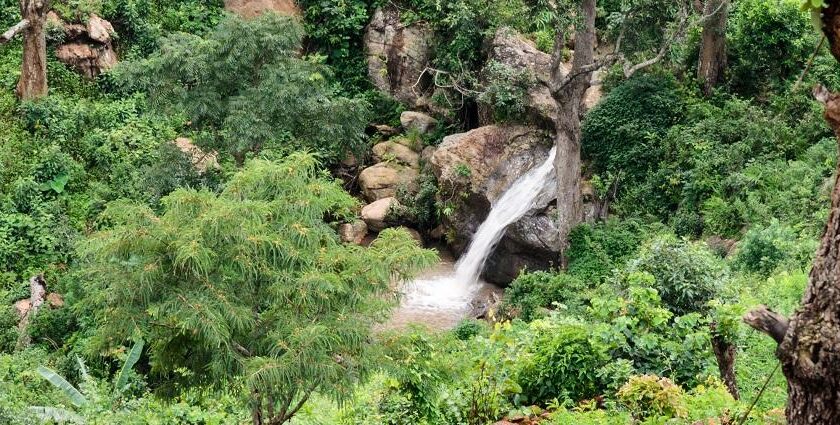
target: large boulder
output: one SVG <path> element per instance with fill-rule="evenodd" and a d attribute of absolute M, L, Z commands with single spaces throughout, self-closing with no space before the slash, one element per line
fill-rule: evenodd
<path fill-rule="evenodd" d="M 362 220 L 357 220 L 350 223 L 344 223 L 339 225 L 337 230 L 341 241 L 345 243 L 349 243 L 358 245 L 362 244 L 368 232 L 368 225 Z"/>
<path fill-rule="evenodd" d="M 387 197 L 374 202 L 364 207 L 361 212 L 362 219 L 367 226 L 371 231 L 378 232 L 390 226 L 387 220 L 389 211 L 393 208 L 397 207 L 401 204 L 393 197 Z"/>
<path fill-rule="evenodd" d="M 398 189 L 403 188 L 411 193 L 418 191 L 417 179 L 420 173 L 414 168 L 402 165 L 395 162 L 384 162 L 377 164 L 362 171 L 359 176 L 359 183 L 365 197 L 368 201 L 376 201 L 385 198 L 396 196 Z"/>
<path fill-rule="evenodd" d="M 535 44 L 511 28 L 503 27 L 498 29 L 491 44 L 491 48 L 489 60 L 500 64 L 516 72 L 525 72 L 531 75 L 533 83 L 528 89 L 525 101 L 527 122 L 553 131 L 558 113 L 558 106 L 551 94 L 551 73 L 552 59 L 550 55 L 537 49 Z M 595 85 L 587 92 L 583 104 L 585 110 L 589 110 L 600 100 L 601 94 L 600 85 Z M 481 104 L 479 116 L 482 126 L 493 122 L 493 111 L 491 105 Z M 560 63 L 560 75 L 566 75 L 571 69 L 571 65 L 567 63 Z M 598 75 L 593 75 L 593 82 L 598 81 Z"/>
<path fill-rule="evenodd" d="M 425 134 L 435 129 L 438 123 L 436 119 L 424 113 L 413 111 L 403 111 L 400 116 L 401 126 L 406 130 L 414 130 L 421 134 Z"/>
<path fill-rule="evenodd" d="M 364 40 L 367 57 L 369 78 L 378 89 L 413 107 L 426 104 L 425 98 L 432 85 L 431 77 L 424 72 L 431 58 L 431 49 L 433 33 L 427 24 L 420 22 L 408 25 L 401 22 L 399 9 L 393 6 L 376 9 L 365 33 Z"/>
<path fill-rule="evenodd" d="M 401 164 L 412 168 L 419 169 L 420 158 L 420 154 L 411 148 L 403 144 L 392 141 L 387 141 L 375 145 L 372 150 L 374 158 L 378 161 L 395 161 Z"/>
<path fill-rule="evenodd" d="M 86 25 L 70 23 L 66 23 L 56 14 L 52 13 L 48 18 L 50 25 L 63 27 L 65 35 L 65 43 L 59 46 L 55 53 L 58 60 L 74 69 L 85 77 L 92 79 L 115 66 L 118 61 L 117 55 L 113 47 L 113 39 L 116 34 L 111 23 L 94 14 L 90 15 Z"/>
<path fill-rule="evenodd" d="M 545 132 L 534 127 L 520 126 L 499 126 L 493 125 L 476 129 L 469 132 L 446 137 L 431 157 L 432 168 L 438 178 L 442 198 L 458 202 L 452 214 L 443 221 L 447 233 L 455 238 L 449 242 L 456 253 L 463 253 L 479 226 L 486 218 L 492 206 L 516 180 L 528 171 L 547 160 L 553 139 Z M 504 237 L 486 265 L 483 275 L 490 282 L 505 284 L 513 280 L 522 269 L 544 269 L 557 264 L 560 245 L 557 231 L 551 212 L 552 204 L 556 198 L 555 186 L 549 182 L 555 179 L 551 176 L 534 209 L 516 223 L 509 227 Z"/>
<path fill-rule="evenodd" d="M 267 12 L 273 12 L 281 15 L 292 16 L 300 16 L 300 10 L 294 0 L 224 0 L 225 9 L 245 18 L 252 18 Z"/>

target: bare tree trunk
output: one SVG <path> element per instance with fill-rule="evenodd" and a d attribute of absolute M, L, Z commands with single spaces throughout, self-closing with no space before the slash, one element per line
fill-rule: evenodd
<path fill-rule="evenodd" d="M 26 349 L 31 345 L 31 341 L 28 330 L 29 324 L 43 304 L 46 296 L 46 284 L 42 275 L 35 275 L 30 280 L 30 307 L 26 314 L 21 320 L 18 326 L 18 330 L 19 334 L 16 346 L 16 350 L 20 351 Z"/>
<path fill-rule="evenodd" d="M 739 400 L 740 398 L 735 371 L 735 362 L 737 351 L 737 347 L 721 335 L 716 335 L 712 337 L 712 346 L 718 365 L 721 379 L 734 399 Z"/>
<path fill-rule="evenodd" d="M 813 266 L 801 306 L 789 321 L 777 314 L 761 309 L 750 313 L 744 318 L 747 323 L 773 337 L 779 343 L 777 354 L 788 382 L 787 423 L 791 425 L 801 425 L 840 424 L 840 181 L 835 180 L 830 215 Z M 830 0 L 822 12 L 823 29 L 836 59 L 840 60 L 840 0 Z M 840 94 L 828 94 L 824 89 L 816 91 L 817 97 L 825 103 L 825 117 L 840 141 Z"/>
<path fill-rule="evenodd" d="M 698 71 L 698 78 L 703 84 L 702 91 L 707 96 L 711 95 L 713 89 L 720 81 L 726 68 L 726 29 L 728 13 L 729 0 L 706 0 L 702 14 L 707 17 L 703 24 Z"/>
<path fill-rule="evenodd" d="M 21 0 L 21 13 L 24 19 L 28 24 L 23 31 L 23 39 L 24 45 L 20 79 L 16 90 L 18 97 L 22 100 L 29 100 L 45 96 L 48 90 L 47 75 L 46 41 L 45 36 L 46 17 L 49 10 L 49 0 Z"/>
<path fill-rule="evenodd" d="M 572 68 L 566 81 L 557 83 L 557 88 L 551 92 L 558 105 L 558 118 L 556 124 L 556 151 L 555 166 L 557 174 L 558 194 L 558 227 L 562 243 L 561 248 L 561 257 L 565 267 L 569 233 L 582 219 L 581 182 L 581 133 L 582 105 L 585 93 L 590 86 L 594 64 L 594 54 L 596 42 L 595 22 L 596 14 L 596 0 L 582 0 L 581 13 L 582 22 L 578 23 L 575 39 L 575 47 Z M 554 47 L 561 50 L 563 45 Z M 555 55 L 555 61 L 560 55 Z"/>

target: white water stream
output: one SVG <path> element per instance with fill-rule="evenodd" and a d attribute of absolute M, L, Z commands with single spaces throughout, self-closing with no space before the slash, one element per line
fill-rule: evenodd
<path fill-rule="evenodd" d="M 455 266 L 454 271 L 441 275 L 439 274 L 416 280 L 405 285 L 403 303 L 400 310 L 406 311 L 427 310 L 464 315 L 469 308 L 471 303 L 479 294 L 483 286 L 479 279 L 486 261 L 502 238 L 507 227 L 521 218 L 534 207 L 553 170 L 555 153 L 553 148 L 547 160 L 539 166 L 532 169 L 515 181 L 511 186 L 493 205 L 486 220 L 481 224 L 467 250 Z"/>

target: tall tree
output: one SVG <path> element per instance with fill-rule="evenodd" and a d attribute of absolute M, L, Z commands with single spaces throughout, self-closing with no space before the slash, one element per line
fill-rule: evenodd
<path fill-rule="evenodd" d="M 840 180 L 836 180 L 831 199 L 831 210 L 813 266 L 801 306 L 790 319 L 762 307 L 747 314 L 744 319 L 748 324 L 770 336 L 779 344 L 776 353 L 788 382 L 788 400 L 786 410 L 787 423 L 791 425 L 827 425 L 840 423 Z M 833 56 L 840 62 L 840 0 L 829 0 L 824 3 L 817 1 L 815 13 L 821 12 L 822 28 L 830 44 Z M 840 93 L 830 93 L 820 86 L 815 92 L 818 99 L 825 104 L 825 117 L 840 142 Z"/>
<path fill-rule="evenodd" d="M 281 424 L 290 420 L 315 391 L 340 398 L 351 393 L 353 385 L 371 371 L 371 327 L 384 319 L 396 298 L 394 283 L 431 264 L 436 257 L 429 251 L 421 250 L 405 231 L 384 230 L 369 248 L 341 244 L 327 218 L 351 219 L 358 204 L 334 179 L 327 177 L 310 154 L 292 154 L 284 162 L 252 161 L 234 175 L 220 194 L 182 189 L 163 199 L 164 212 L 158 216 L 146 206 L 114 203 L 103 214 L 116 226 L 92 236 L 83 246 L 91 283 L 87 301 L 101 314 L 96 340 L 104 351 L 136 335 L 148 341 L 152 375 L 167 383 L 179 379 L 188 383 L 244 382 L 247 386 L 253 425 Z"/>
<path fill-rule="evenodd" d="M 691 4 L 686 0 L 672 2 L 657 0 L 625 0 L 622 4 L 624 12 L 619 14 L 620 28 L 615 39 L 613 52 L 596 59 L 595 50 L 598 42 L 596 28 L 597 0 L 582 0 L 575 28 L 574 50 L 571 69 L 566 73 L 561 65 L 566 45 L 565 33 L 568 26 L 561 26 L 558 31 L 552 56 L 552 95 L 558 106 L 558 117 L 555 123 L 556 133 L 556 153 L 555 164 L 558 188 L 558 227 L 561 239 L 561 257 L 565 263 L 569 232 L 582 220 L 581 183 L 581 122 L 584 112 L 583 103 L 587 90 L 591 87 L 593 74 L 600 69 L 620 63 L 625 78 L 630 78 L 637 72 L 663 60 L 673 42 L 683 36 L 689 23 Z M 664 29 L 655 31 L 653 35 L 641 30 L 627 29 L 645 19 L 650 22 L 652 15 L 656 21 L 664 22 Z"/>
<path fill-rule="evenodd" d="M 0 44 L 8 42 L 21 32 L 24 45 L 20 79 L 17 86 L 17 94 L 20 99 L 27 100 L 38 98 L 46 95 L 48 90 L 47 77 L 47 63 L 45 30 L 47 14 L 50 9 L 50 0 L 20 0 L 20 7 L 22 19 L 0 36 Z"/>
<path fill-rule="evenodd" d="M 698 71 L 698 78 L 702 83 L 702 91 L 708 97 L 714 88 L 722 79 L 726 66 L 726 29 L 728 14 L 729 0 L 706 0 L 702 7 L 702 13 L 709 18 L 704 19 L 702 27 L 702 38 L 700 48 Z"/>

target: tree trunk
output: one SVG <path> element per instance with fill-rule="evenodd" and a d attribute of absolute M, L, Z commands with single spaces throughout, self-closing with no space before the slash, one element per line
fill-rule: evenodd
<path fill-rule="evenodd" d="M 28 328 L 31 321 L 36 315 L 43 304 L 46 296 L 46 283 L 42 275 L 35 275 L 30 280 L 30 307 L 26 314 L 21 320 L 18 326 L 18 340 L 16 346 L 16 351 L 23 351 L 31 345 L 31 341 Z"/>
<path fill-rule="evenodd" d="M 46 17 L 49 10 L 49 0 L 21 0 L 21 13 L 24 19 L 28 21 L 28 25 L 23 31 L 23 39 L 24 45 L 20 79 L 16 90 L 18 97 L 22 100 L 29 100 L 45 96 L 48 90 L 47 79 L 47 73 L 46 42 L 45 35 Z"/>
<path fill-rule="evenodd" d="M 840 181 L 835 181 L 829 218 L 813 266 L 801 306 L 789 321 L 765 309 L 750 313 L 744 318 L 748 323 L 774 337 L 779 343 L 777 354 L 788 382 L 787 423 L 791 425 L 821 425 L 840 424 Z M 822 12 L 823 30 L 831 46 L 832 53 L 840 62 L 840 0 L 830 0 Z M 840 141 L 840 94 L 828 94 L 817 90 L 818 98 L 825 103 L 825 117 Z"/>
<path fill-rule="evenodd" d="M 735 362 L 737 350 L 736 346 L 728 341 L 722 336 L 717 335 L 712 337 L 712 343 L 713 349 L 718 365 L 721 379 L 724 383 L 734 399 L 739 400 L 740 398 L 735 371 Z"/>
<path fill-rule="evenodd" d="M 726 29 L 728 13 L 729 0 L 706 0 L 702 14 L 707 17 L 703 24 L 698 71 L 698 78 L 702 83 L 702 91 L 707 96 L 711 95 L 713 89 L 720 81 L 726 68 Z"/>
<path fill-rule="evenodd" d="M 558 194 L 558 225 L 561 241 L 561 257 L 565 266 L 569 232 L 582 220 L 581 181 L 581 133 L 582 105 L 585 93 L 590 86 L 592 77 L 596 39 L 595 25 L 596 11 L 596 0 L 583 0 L 581 7 L 582 22 L 578 24 L 575 39 L 575 48 L 572 68 L 569 74 L 571 78 L 551 93 L 558 105 L 558 118 L 556 124 L 556 151 L 555 166 L 557 174 Z M 555 46 L 556 50 L 564 46 Z"/>

